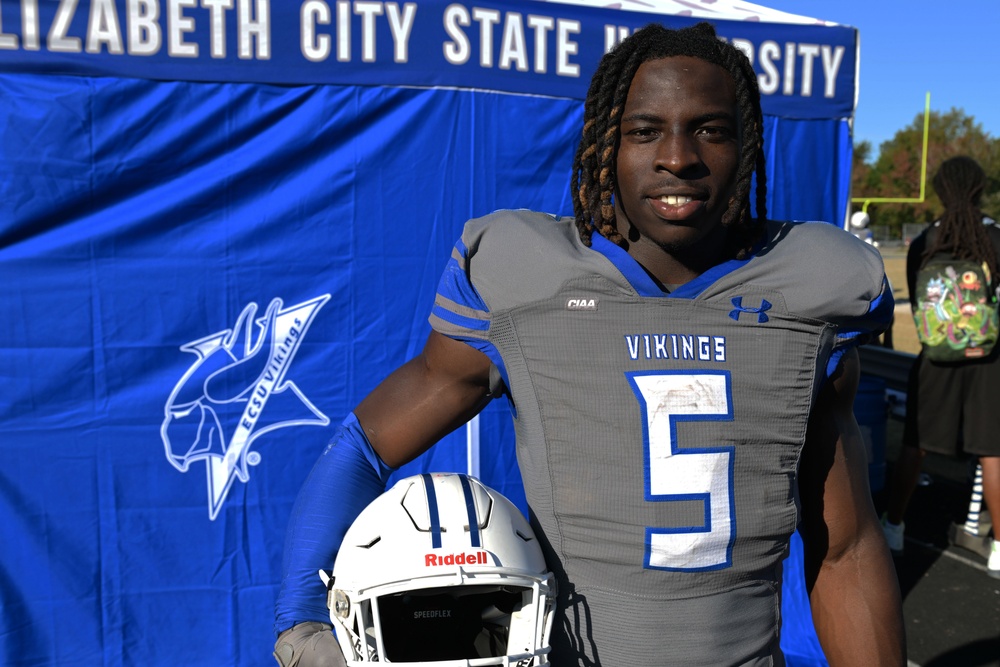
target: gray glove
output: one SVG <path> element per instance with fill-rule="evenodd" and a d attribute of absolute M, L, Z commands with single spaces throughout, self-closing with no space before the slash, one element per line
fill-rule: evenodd
<path fill-rule="evenodd" d="M 304 622 L 295 625 L 281 633 L 276 640 L 273 654 L 280 667 L 346 667 L 346 662 L 330 624 L 317 622 Z"/>

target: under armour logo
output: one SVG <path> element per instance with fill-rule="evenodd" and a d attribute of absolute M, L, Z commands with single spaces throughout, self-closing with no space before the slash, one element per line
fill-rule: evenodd
<path fill-rule="evenodd" d="M 738 296 L 731 299 L 732 305 L 736 308 L 728 314 L 732 319 L 739 321 L 740 313 L 746 313 L 757 314 L 758 318 L 757 323 L 766 323 L 769 319 L 765 312 L 771 308 L 772 304 L 765 299 L 761 299 L 761 306 L 756 308 L 746 307 L 742 306 L 742 296 Z"/>

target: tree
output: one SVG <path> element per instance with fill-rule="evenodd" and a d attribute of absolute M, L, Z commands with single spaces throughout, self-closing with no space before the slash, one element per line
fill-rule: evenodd
<path fill-rule="evenodd" d="M 901 238 L 902 226 L 907 223 L 929 224 L 941 213 L 942 206 L 930 183 L 937 168 L 944 160 L 957 155 L 967 155 L 977 160 L 987 174 L 988 183 L 981 206 L 986 214 L 1000 221 L 1000 138 L 994 138 L 961 109 L 952 108 L 948 113 L 930 112 L 929 123 L 925 199 L 924 203 L 902 203 L 872 204 L 867 209 L 873 225 L 888 227 L 891 238 Z M 917 198 L 919 194 L 924 118 L 921 112 L 910 125 L 897 132 L 892 139 L 881 144 L 878 158 L 872 165 L 869 160 L 872 148 L 867 141 L 856 144 L 852 187 L 853 197 L 879 197 Z"/>
<path fill-rule="evenodd" d="M 872 144 L 868 141 L 862 141 L 855 144 L 852 159 L 852 191 L 868 193 L 876 191 L 878 184 L 872 164 Z"/>

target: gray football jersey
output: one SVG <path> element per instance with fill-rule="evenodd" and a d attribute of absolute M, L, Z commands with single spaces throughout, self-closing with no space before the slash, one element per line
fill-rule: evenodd
<path fill-rule="evenodd" d="M 559 610 L 552 637 L 555 665 L 781 665 L 779 644 L 780 565 L 797 522 L 796 472 L 812 403 L 839 350 L 887 324 L 892 305 L 877 252 L 831 224 L 771 223 L 765 244 L 748 260 L 727 262 L 666 296 L 625 252 L 596 234 L 592 249 L 581 244 L 573 221 L 525 211 L 503 211 L 468 223 L 443 278 L 430 322 L 436 330 L 474 345 L 491 356 L 506 386 L 516 427 L 517 456 L 533 521 L 559 585 Z"/>

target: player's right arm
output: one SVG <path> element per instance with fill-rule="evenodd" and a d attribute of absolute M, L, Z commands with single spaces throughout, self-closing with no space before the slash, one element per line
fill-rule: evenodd
<path fill-rule="evenodd" d="M 411 460 L 480 411 L 489 400 L 491 362 L 485 354 L 464 343 L 432 331 L 421 354 L 397 369 L 371 392 L 347 418 L 328 447 L 318 459 L 300 491 L 292 511 L 286 535 L 281 587 L 276 604 L 275 631 L 279 633 L 274 655 L 282 667 L 313 667 L 343 664 L 339 646 L 330 631 L 325 589 L 317 574 L 320 569 L 331 570 L 344 533 L 362 509 L 383 492 L 390 470 Z"/>
<path fill-rule="evenodd" d="M 358 405 L 355 412 L 373 449 L 388 466 L 397 467 L 413 459 L 443 437 L 476 415 L 490 399 L 490 361 L 486 355 L 466 344 L 432 331 L 421 354 L 397 369 Z"/>

